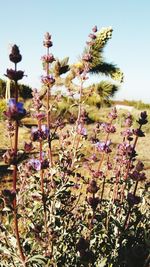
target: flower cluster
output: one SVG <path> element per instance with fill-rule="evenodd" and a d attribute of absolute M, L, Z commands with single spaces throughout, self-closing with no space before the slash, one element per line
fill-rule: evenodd
<path fill-rule="evenodd" d="M 6 71 L 5 77 L 6 76 L 11 80 L 12 80 L 16 82 L 19 80 L 21 80 L 24 76 L 24 72 L 20 70 L 16 71 L 18 70 L 8 69 Z"/>
<path fill-rule="evenodd" d="M 54 84 L 55 82 L 55 80 L 53 76 L 51 75 L 45 75 L 47 76 L 42 76 L 41 78 L 41 82 L 46 86 L 50 86 Z"/>
<path fill-rule="evenodd" d="M 12 98 L 13 99 L 9 99 L 8 106 L 7 112 L 6 110 L 4 113 L 4 114 L 9 120 L 13 120 L 18 121 L 25 117 L 26 115 L 26 111 L 23 106 L 23 103 L 21 102 L 16 102 L 16 100 Z"/>
<path fill-rule="evenodd" d="M 9 56 L 10 61 L 11 61 L 16 64 L 20 62 L 22 59 L 22 55 L 20 53 L 19 49 L 17 45 L 13 45 L 12 48 L 11 52 Z"/>
<path fill-rule="evenodd" d="M 44 46 L 48 48 L 50 48 L 53 44 L 51 40 L 51 35 L 47 32 L 44 37 L 45 37 L 43 43 Z"/>
<path fill-rule="evenodd" d="M 33 141 L 37 141 L 46 140 L 48 138 L 49 134 L 49 130 L 46 125 L 41 125 L 41 129 L 40 129 L 36 127 L 32 127 L 31 134 L 31 140 Z"/>

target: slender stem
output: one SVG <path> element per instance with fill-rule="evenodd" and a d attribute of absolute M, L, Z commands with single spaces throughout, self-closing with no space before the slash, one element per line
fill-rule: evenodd
<path fill-rule="evenodd" d="M 21 260 L 24 266 L 26 266 L 25 263 L 25 257 L 22 248 L 20 240 L 19 230 L 18 226 L 17 209 L 17 205 L 16 196 L 13 202 L 14 214 L 14 222 L 15 232 L 17 243 L 17 244 L 19 251 Z M 15 128 L 14 145 L 14 154 L 15 160 L 17 160 L 18 142 L 18 129 L 19 131 L 18 121 L 16 121 L 15 124 Z M 15 162 L 13 170 L 13 189 L 16 193 L 17 177 L 17 162 Z M 18 85 L 16 81 L 15 83 L 15 96 L 16 104 L 18 101 Z M 15 71 L 17 68 L 16 63 L 15 65 Z"/>
<path fill-rule="evenodd" d="M 81 83 L 79 93 L 79 101 L 78 116 L 76 122 L 75 134 L 73 142 L 72 149 L 74 148 L 75 149 L 74 154 L 72 160 L 72 168 L 73 168 L 76 155 L 78 147 L 79 147 L 80 137 L 80 136 L 78 137 L 76 146 L 75 148 L 76 139 L 78 134 L 77 132 L 80 121 L 81 113 L 81 106 L 82 96 L 83 84 L 83 80 L 81 80 Z"/>
<path fill-rule="evenodd" d="M 15 232 L 17 243 L 17 244 L 19 251 L 22 262 L 24 265 L 25 266 L 26 266 L 25 263 L 25 256 L 24 256 L 20 240 L 20 238 L 18 224 L 17 212 L 16 207 L 16 198 L 13 204 L 14 208 L 14 222 Z"/>
<path fill-rule="evenodd" d="M 102 202 L 104 193 L 105 185 L 106 180 L 106 176 L 104 176 L 103 180 L 102 189 L 100 201 Z"/>
<path fill-rule="evenodd" d="M 135 195 L 133 196 L 135 196 L 138 185 L 138 181 L 136 181 L 136 182 L 133 194 Z"/>
<path fill-rule="evenodd" d="M 51 144 L 50 131 L 51 121 L 50 106 L 50 102 L 49 104 L 50 98 L 50 91 L 51 87 L 49 86 L 47 86 L 47 128 L 49 129 L 48 142 L 48 154 L 50 162 L 50 166 L 52 167 L 53 166 L 52 151 Z M 46 74 L 48 77 L 49 73 L 49 62 L 47 62 L 46 65 Z M 47 55 L 49 55 L 49 48 L 47 48 Z"/>
<path fill-rule="evenodd" d="M 125 219 L 123 227 L 123 232 L 125 230 L 130 216 L 131 209 L 131 205 L 130 205 Z"/>
<path fill-rule="evenodd" d="M 42 168 L 40 171 L 41 185 L 42 201 L 43 202 L 44 216 L 45 230 L 47 233 L 47 218 L 46 207 L 45 198 L 44 183 L 44 171 Z M 40 140 L 39 142 L 39 146 L 40 160 L 42 166 L 43 158 L 43 151 L 42 140 Z M 38 127 L 40 131 L 41 129 L 41 120 L 38 121 Z"/>

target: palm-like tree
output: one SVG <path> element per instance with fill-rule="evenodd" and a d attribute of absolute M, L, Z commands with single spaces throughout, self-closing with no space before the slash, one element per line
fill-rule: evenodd
<path fill-rule="evenodd" d="M 103 52 L 106 45 L 108 41 L 112 36 L 112 27 L 103 28 L 99 31 L 90 35 L 95 37 L 92 40 L 92 46 L 90 46 L 90 49 L 91 60 L 89 64 L 89 74 L 104 75 L 112 79 L 105 81 L 101 81 L 97 83 L 92 84 L 84 88 L 85 92 L 92 88 L 92 96 L 89 96 L 88 102 L 90 101 L 90 97 L 96 98 L 97 106 L 101 106 L 101 104 L 108 103 L 111 97 L 116 93 L 119 88 L 120 83 L 123 81 L 123 74 L 119 68 L 115 64 L 105 62 L 103 56 Z M 55 78 L 55 86 L 64 86 L 72 91 L 78 91 L 78 85 L 73 81 L 76 76 L 76 69 L 82 69 L 83 65 L 82 58 L 74 64 L 70 65 L 68 64 L 69 59 L 68 57 L 61 60 L 58 59 L 54 62 L 50 71 L 54 74 Z M 45 95 L 46 89 L 41 90 L 41 99 Z M 84 54 L 89 47 L 87 46 L 83 52 Z M 65 78 L 60 75 L 66 73 Z M 113 81 L 114 79 L 115 83 Z"/>

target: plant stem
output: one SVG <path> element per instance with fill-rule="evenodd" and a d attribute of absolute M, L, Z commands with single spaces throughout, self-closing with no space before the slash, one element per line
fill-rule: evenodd
<path fill-rule="evenodd" d="M 50 166 L 52 167 L 53 166 L 52 153 L 51 143 L 50 132 L 50 123 L 51 125 L 50 120 L 51 122 L 50 113 L 50 103 L 49 105 L 50 97 L 50 88 L 51 90 L 50 86 L 47 86 L 47 128 L 49 129 L 48 142 L 48 154 L 50 162 Z M 46 74 L 48 77 L 49 73 L 49 64 L 47 61 L 46 66 Z M 49 55 L 49 48 L 47 48 L 47 55 Z"/>
<path fill-rule="evenodd" d="M 44 171 L 42 168 L 40 171 L 41 185 L 42 201 L 43 202 L 44 216 L 45 230 L 47 233 L 47 220 L 46 207 L 45 198 L 44 183 Z M 39 143 L 39 147 L 40 159 L 41 165 L 42 167 L 43 157 L 43 151 L 42 140 L 40 140 Z M 39 119 L 38 124 L 39 131 L 41 131 L 41 119 L 40 121 Z"/>
<path fill-rule="evenodd" d="M 14 214 L 14 222 L 15 232 L 17 243 L 17 244 L 19 251 L 21 260 L 23 263 L 24 265 L 25 261 L 25 257 L 22 248 L 20 240 L 19 230 L 18 225 L 17 210 L 17 206 L 16 195 L 15 198 L 13 202 Z M 17 160 L 18 142 L 18 131 L 19 127 L 18 125 L 18 121 L 15 121 L 15 128 L 14 145 L 14 153 L 15 161 L 16 161 L 14 165 L 13 172 L 13 191 L 15 191 L 16 193 L 17 177 Z M 15 96 L 16 104 L 18 101 L 18 85 L 16 81 L 15 83 Z M 17 68 L 15 63 L 15 65 L 15 71 Z"/>

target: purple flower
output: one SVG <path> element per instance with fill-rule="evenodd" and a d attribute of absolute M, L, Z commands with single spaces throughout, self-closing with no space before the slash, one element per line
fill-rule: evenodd
<path fill-rule="evenodd" d="M 89 37 L 94 40 L 95 38 L 96 40 L 96 35 L 91 33 L 90 35 L 89 33 Z"/>
<path fill-rule="evenodd" d="M 127 200 L 130 206 L 136 205 L 140 203 L 141 199 L 140 197 L 133 195 L 135 194 L 129 193 L 128 192 Z"/>
<path fill-rule="evenodd" d="M 92 29 L 93 32 L 97 32 L 98 30 L 96 24 Z"/>
<path fill-rule="evenodd" d="M 131 173 L 129 173 L 129 177 L 135 181 L 142 181 L 146 180 L 146 177 L 144 172 L 141 172 L 143 173 L 136 171 L 138 170 L 135 170 Z"/>
<path fill-rule="evenodd" d="M 90 53 L 87 53 L 83 55 L 82 60 L 87 62 L 91 62 L 92 61 L 92 57 Z"/>
<path fill-rule="evenodd" d="M 23 107 L 23 103 L 21 102 L 16 102 L 16 100 L 12 98 L 13 99 L 9 99 L 8 108 L 8 110 L 4 112 L 4 115 L 10 119 L 14 120 L 18 120 L 17 121 L 21 119 L 26 115 L 26 111 Z"/>
<path fill-rule="evenodd" d="M 29 143 L 25 142 L 24 145 L 24 149 L 26 153 L 27 151 L 27 153 L 32 151 L 34 148 L 32 142 Z"/>
<path fill-rule="evenodd" d="M 88 205 L 89 204 L 92 208 L 94 210 L 95 210 L 97 206 L 98 205 L 100 200 L 99 199 L 98 197 L 94 198 L 96 197 L 91 197 L 87 198 Z"/>
<path fill-rule="evenodd" d="M 42 56 L 42 58 L 41 58 L 43 62 L 49 63 L 53 63 L 51 62 L 55 61 L 55 59 L 53 55 L 54 54 L 50 54 Z"/>
<path fill-rule="evenodd" d="M 131 127 L 133 122 L 133 118 L 131 114 L 129 113 L 128 113 L 125 119 L 124 126 L 127 127 Z"/>
<path fill-rule="evenodd" d="M 44 38 L 43 45 L 48 48 L 50 48 L 53 44 L 51 40 L 51 35 L 47 32 L 44 36 Z"/>
<path fill-rule="evenodd" d="M 147 119 L 147 112 L 145 111 L 143 112 L 141 112 L 139 120 L 137 122 L 141 125 L 147 124 L 148 120 Z"/>
<path fill-rule="evenodd" d="M 144 137 L 145 135 L 143 131 L 140 129 L 138 128 L 133 130 L 133 134 L 139 137 Z"/>
<path fill-rule="evenodd" d="M 19 49 L 17 45 L 13 45 L 12 48 L 11 52 L 9 56 L 10 61 L 11 61 L 16 64 L 17 63 L 21 61 L 22 59 L 22 57 L 20 53 Z"/>
<path fill-rule="evenodd" d="M 8 72 L 4 75 L 6 76 L 11 80 L 13 80 L 17 82 L 17 81 L 22 79 L 24 76 L 24 72 L 20 70 L 17 71 L 12 69 L 7 69 L 6 72 Z"/>
<path fill-rule="evenodd" d="M 52 75 L 46 75 L 48 76 L 43 76 L 42 75 L 41 80 L 44 85 L 49 86 L 55 83 L 55 80 Z"/>
<path fill-rule="evenodd" d="M 42 125 L 41 128 L 41 129 L 36 128 L 38 127 L 32 127 L 31 132 L 31 140 L 34 141 L 38 141 L 47 139 L 49 135 L 49 130 L 46 125 Z"/>
<path fill-rule="evenodd" d="M 101 125 L 106 132 L 107 133 L 115 133 L 116 131 L 116 127 L 113 125 L 109 123 L 102 123 Z"/>
<path fill-rule="evenodd" d="M 89 182 L 89 186 L 87 188 L 87 192 L 94 194 L 98 192 L 97 191 L 99 190 L 99 187 L 97 187 L 97 184 L 95 180 L 92 180 Z"/>
<path fill-rule="evenodd" d="M 139 172 L 143 170 L 144 169 L 144 165 L 143 162 L 139 161 L 138 162 L 135 167 L 135 169 Z"/>
<path fill-rule="evenodd" d="M 109 140 L 106 142 L 101 141 L 97 143 L 96 142 L 96 146 L 98 150 L 98 151 L 103 152 L 104 151 L 106 153 L 110 153 L 111 151 L 110 147 L 109 147 L 111 143 L 111 141 Z"/>
<path fill-rule="evenodd" d="M 115 106 L 108 115 L 109 118 L 113 120 L 117 118 L 117 110 Z"/>
<path fill-rule="evenodd" d="M 80 124 L 78 126 L 77 133 L 83 136 L 87 136 L 87 129 L 85 128 Z"/>
<path fill-rule="evenodd" d="M 38 171 L 41 170 L 41 164 L 40 160 L 36 159 L 30 159 L 28 163 L 33 169 L 34 170 Z"/>

